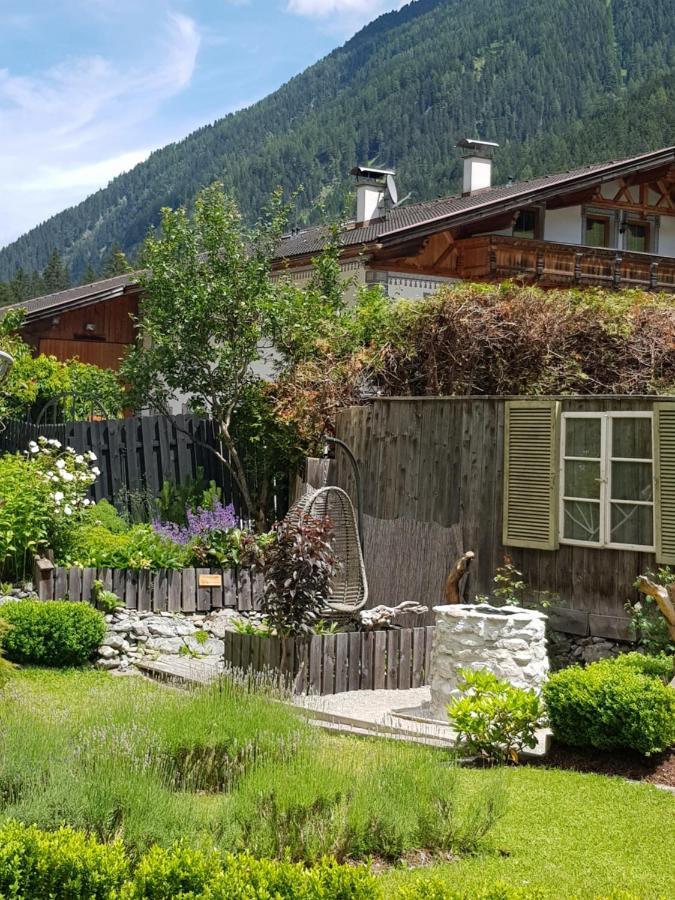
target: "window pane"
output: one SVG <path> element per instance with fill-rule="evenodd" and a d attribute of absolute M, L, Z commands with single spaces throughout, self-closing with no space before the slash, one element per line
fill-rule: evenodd
<path fill-rule="evenodd" d="M 565 472 L 564 495 L 574 497 L 600 499 L 600 463 L 592 461 L 565 460 Z M 638 499 L 633 496 L 627 499 Z M 622 495 L 617 499 L 625 499 Z"/>
<path fill-rule="evenodd" d="M 648 252 L 648 226 L 641 224 L 633 224 L 629 223 L 626 225 L 625 240 L 625 249 L 640 252 Z"/>
<path fill-rule="evenodd" d="M 576 501 L 564 501 L 564 514 L 563 537 L 569 540 L 577 540 L 599 542 L 600 507 L 599 503 Z"/>
<path fill-rule="evenodd" d="M 636 500 L 649 501 L 653 500 L 652 464 L 637 462 L 612 462 L 611 499 L 622 500 Z"/>
<path fill-rule="evenodd" d="M 609 229 L 607 220 L 595 218 L 586 218 L 586 234 L 585 243 L 590 246 L 601 247 L 607 246 L 608 241 L 607 237 Z"/>
<path fill-rule="evenodd" d="M 653 506 L 633 506 L 629 504 L 612 504 L 611 509 L 610 542 L 646 546 L 653 546 Z"/>
<path fill-rule="evenodd" d="M 599 418 L 566 418 L 565 447 L 565 456 L 582 457 L 599 459 L 601 442 L 601 423 Z"/>
<path fill-rule="evenodd" d="M 612 421 L 612 457 L 652 459 L 652 424 L 650 418 L 632 418 L 614 417 Z"/>
<path fill-rule="evenodd" d="M 520 212 L 513 228 L 513 235 L 518 237 L 533 238 L 534 236 L 536 224 L 536 216 L 534 211 L 527 210 Z"/>

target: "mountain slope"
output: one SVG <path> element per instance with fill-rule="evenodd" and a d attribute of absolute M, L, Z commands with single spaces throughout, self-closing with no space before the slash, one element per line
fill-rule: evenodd
<path fill-rule="evenodd" d="M 237 197 L 247 218 L 254 218 L 276 184 L 290 191 L 305 186 L 298 200 L 298 225 L 317 217 L 319 201 L 335 214 L 342 208 L 349 185 L 347 174 L 354 162 L 372 160 L 397 167 L 400 191 L 421 199 L 456 191 L 459 169 L 453 144 L 460 136 L 477 134 L 503 144 L 496 163 L 496 178 L 520 177 L 650 149 L 673 142 L 675 20 L 671 0 L 486 0 L 420 0 L 372 22 L 343 46 L 254 106 L 200 129 L 181 142 L 164 148 L 75 207 L 60 213 L 0 251 L 0 279 L 8 279 L 19 265 L 29 271 L 43 267 L 52 248 L 58 248 L 77 279 L 88 263 L 96 267 L 115 239 L 127 253 L 136 250 L 162 206 L 190 202 L 200 187 L 219 177 Z"/>

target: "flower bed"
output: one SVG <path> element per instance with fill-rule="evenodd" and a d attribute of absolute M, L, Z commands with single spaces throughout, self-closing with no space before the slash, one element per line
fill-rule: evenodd
<path fill-rule="evenodd" d="M 355 631 L 332 634 L 298 635 L 284 638 L 263 635 L 226 632 L 224 640 L 224 661 L 227 666 L 247 672 L 264 672 L 276 674 L 297 693 L 309 693 L 327 695 L 353 690 L 408 689 L 429 684 L 431 649 L 434 626 L 421 627 L 371 631 Z"/>

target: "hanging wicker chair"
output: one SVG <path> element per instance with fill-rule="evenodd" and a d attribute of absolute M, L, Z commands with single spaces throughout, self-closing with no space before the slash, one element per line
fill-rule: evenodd
<path fill-rule="evenodd" d="M 362 554 L 354 508 L 348 494 L 340 488 L 329 486 L 309 491 L 296 501 L 287 514 L 287 519 L 297 523 L 303 515 L 310 515 L 317 518 L 329 518 L 332 524 L 334 533 L 332 542 L 334 551 L 338 561 L 338 569 L 331 583 L 332 594 L 326 604 L 327 608 L 326 613 L 332 618 L 347 619 L 355 616 L 366 604 L 368 592 L 365 568 Z"/>

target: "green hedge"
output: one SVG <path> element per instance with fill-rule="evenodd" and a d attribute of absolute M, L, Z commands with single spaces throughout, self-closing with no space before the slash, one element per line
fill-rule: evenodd
<path fill-rule="evenodd" d="M 154 847 L 143 856 L 133 871 L 120 843 L 102 844 L 93 838 L 65 827 L 50 833 L 14 821 L 0 827 L 0 899 L 5 900 L 107 900 L 178 900 L 182 898 L 196 900 L 316 900 L 382 900 L 382 893 L 375 879 L 365 868 L 340 865 L 328 859 L 311 868 L 285 862 L 255 859 L 248 855 L 220 855 L 180 846 L 169 849 Z"/>
<path fill-rule="evenodd" d="M 36 900 L 44 898 L 55 900 L 73 900 L 86 897 L 95 900 L 107 900 L 116 894 L 129 879 L 129 867 L 123 846 L 118 842 L 102 845 L 93 838 L 65 827 L 49 833 L 32 826 L 26 826 L 17 822 L 9 822 L 0 829 L 0 896 L 5 900 Z"/>
<path fill-rule="evenodd" d="M 636 669 L 644 674 L 658 677 L 666 683 L 670 682 L 675 675 L 675 657 L 664 653 L 654 655 L 644 654 L 636 652 L 630 652 L 619 656 L 614 660 L 615 664 L 621 666 L 627 666 Z"/>
<path fill-rule="evenodd" d="M 14 662 L 56 666 L 81 665 L 90 659 L 103 639 L 105 632 L 105 622 L 103 616 L 88 604 L 63 601 L 44 601 L 22 600 L 0 606 L 0 616 L 11 626 L 2 636 L 2 645 L 7 657 Z"/>
<path fill-rule="evenodd" d="M 544 687 L 543 693 L 551 727 L 555 737 L 564 743 L 575 746 L 588 746 L 603 750 L 632 749 L 644 755 L 660 752 L 675 744 L 675 690 L 665 685 L 658 676 L 644 673 L 639 662 L 619 658 L 594 663 L 584 669 L 574 666 L 551 675 Z"/>

